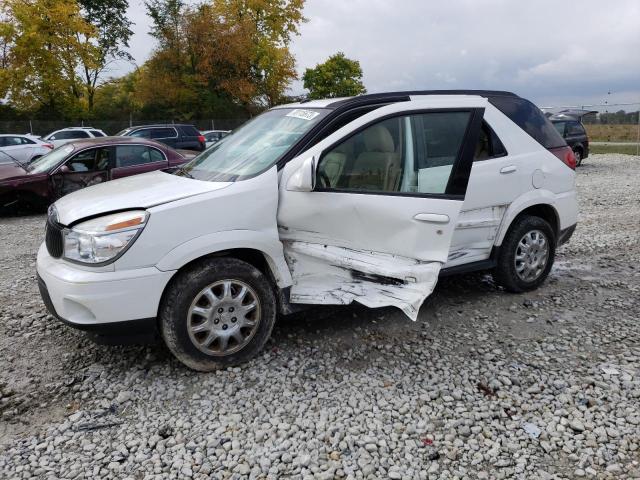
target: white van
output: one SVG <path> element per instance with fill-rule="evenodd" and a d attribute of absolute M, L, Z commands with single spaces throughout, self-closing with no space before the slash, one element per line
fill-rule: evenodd
<path fill-rule="evenodd" d="M 413 320 L 425 298 L 433 291 L 439 275 L 491 268 L 495 279 L 509 291 L 519 292 L 536 288 L 546 278 L 553 263 L 556 247 L 569 239 L 578 221 L 573 152 L 535 105 L 511 93 L 486 91 L 421 91 L 369 95 L 280 106 L 258 116 L 175 172 L 153 172 L 83 189 L 57 201 L 49 211 L 45 243 L 38 252 L 37 268 L 42 296 L 50 312 L 65 323 L 107 339 L 109 334 L 129 338 L 158 331 L 177 359 L 193 369 L 207 370 L 243 362 L 257 354 L 267 341 L 278 313 L 286 314 L 303 305 L 360 303 L 369 307 L 396 306 Z"/>

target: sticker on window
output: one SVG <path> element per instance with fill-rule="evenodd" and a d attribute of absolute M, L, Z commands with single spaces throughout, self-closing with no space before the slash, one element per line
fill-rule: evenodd
<path fill-rule="evenodd" d="M 307 120 L 311 120 L 315 118 L 315 117 L 319 115 L 319 112 L 314 111 L 310 110 L 300 109 L 296 109 L 285 115 L 288 117 L 292 117 Z"/>

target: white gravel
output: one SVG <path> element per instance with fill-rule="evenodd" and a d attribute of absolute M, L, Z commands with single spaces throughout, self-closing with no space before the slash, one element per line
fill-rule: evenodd
<path fill-rule="evenodd" d="M 640 478 L 640 158 L 620 155 L 593 155 L 578 171 L 581 210 L 579 227 L 571 243 L 561 249 L 551 278 L 539 291 L 515 296 L 498 290 L 485 274 L 443 279 L 414 324 L 394 309 L 372 310 L 356 307 L 320 308 L 280 321 L 264 354 L 245 366 L 209 374 L 190 372 L 174 361 L 163 347 L 106 347 L 93 345 L 83 334 L 63 326 L 46 314 L 37 292 L 34 268 L 35 252 L 43 233 L 43 215 L 0 220 L 0 478 L 320 478 L 407 478 Z"/>

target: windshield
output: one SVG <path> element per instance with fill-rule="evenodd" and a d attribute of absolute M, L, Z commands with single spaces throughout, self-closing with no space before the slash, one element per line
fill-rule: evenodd
<path fill-rule="evenodd" d="M 115 136 L 125 136 L 132 130 L 131 128 L 127 128 L 115 134 Z"/>
<path fill-rule="evenodd" d="M 74 150 L 73 145 L 66 145 L 59 148 L 55 149 L 49 153 L 35 160 L 27 166 L 27 170 L 31 173 L 42 173 L 48 171 L 56 166 Z"/>
<path fill-rule="evenodd" d="M 175 174 L 187 176 L 200 180 L 225 182 L 241 180 L 255 176 L 273 166 L 296 142 L 329 112 L 325 109 L 286 108 L 267 111 L 228 135 L 196 157 Z"/>

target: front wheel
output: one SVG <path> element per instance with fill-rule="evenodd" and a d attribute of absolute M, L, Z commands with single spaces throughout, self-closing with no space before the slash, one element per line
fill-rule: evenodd
<path fill-rule="evenodd" d="M 166 344 L 176 358 L 188 367 L 200 371 L 209 371 L 243 363 L 254 357 L 263 347 L 271 334 L 276 319 L 276 300 L 271 284 L 260 271 L 248 263 L 232 258 L 212 258 L 204 261 L 199 265 L 178 274 L 169 286 L 160 310 L 160 328 Z"/>
<path fill-rule="evenodd" d="M 556 241 L 555 234 L 548 222 L 539 217 L 526 215 L 516 219 L 511 226 L 504 239 L 498 255 L 498 263 L 493 273 L 494 279 L 507 290 L 516 293 L 533 290 L 543 283 L 550 271 L 554 261 Z"/>

